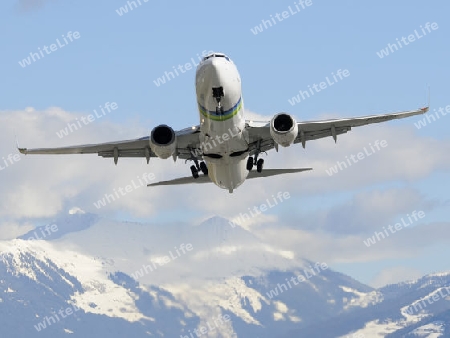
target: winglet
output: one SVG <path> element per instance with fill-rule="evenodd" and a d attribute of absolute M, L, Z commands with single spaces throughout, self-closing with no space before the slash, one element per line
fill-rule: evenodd
<path fill-rule="evenodd" d="M 430 104 L 430 87 L 428 84 L 427 89 L 426 95 L 427 97 L 426 96 L 427 105 L 425 107 L 421 108 L 422 112 L 425 113 L 429 110 Z"/>
<path fill-rule="evenodd" d="M 17 136 L 15 133 L 15 137 L 16 147 L 19 151 L 20 153 L 25 154 L 26 154 L 27 150 L 26 148 L 20 148 Z"/>

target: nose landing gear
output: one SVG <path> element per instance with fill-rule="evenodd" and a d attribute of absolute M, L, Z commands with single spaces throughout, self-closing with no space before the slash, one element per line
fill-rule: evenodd
<path fill-rule="evenodd" d="M 216 109 L 216 113 L 220 115 L 223 114 L 223 108 L 221 104 L 221 100 L 223 96 L 224 98 L 224 92 L 223 87 L 213 87 L 212 90 L 212 95 L 215 99 L 217 103 Z"/>

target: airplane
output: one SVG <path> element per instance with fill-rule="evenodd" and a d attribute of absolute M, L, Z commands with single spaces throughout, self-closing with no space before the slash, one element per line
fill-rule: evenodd
<path fill-rule="evenodd" d="M 226 54 L 213 52 L 205 56 L 197 66 L 195 80 L 197 102 L 200 119 L 199 125 L 183 129 L 175 132 L 170 126 L 163 124 L 154 127 L 149 136 L 131 140 L 54 148 L 44 148 L 36 149 L 18 148 L 22 154 L 96 154 L 105 158 L 113 158 L 116 166 L 119 158 L 130 157 L 138 157 L 145 158 L 148 164 L 151 157 L 163 159 L 172 157 L 174 161 L 178 158 L 193 162 L 190 176 L 148 184 L 154 186 L 212 182 L 221 188 L 226 189 L 231 193 L 247 179 L 307 171 L 313 168 L 277 169 L 263 169 L 264 161 L 259 155 L 273 149 L 278 150 L 279 146 L 284 147 L 300 143 L 305 148 L 306 142 L 330 136 L 337 142 L 337 136 L 346 133 L 355 127 L 423 114 L 429 110 L 428 106 L 416 110 L 377 115 L 347 118 L 297 122 L 293 116 L 285 112 L 278 113 L 269 122 L 257 123 L 245 119 L 240 75 L 233 61 Z"/>

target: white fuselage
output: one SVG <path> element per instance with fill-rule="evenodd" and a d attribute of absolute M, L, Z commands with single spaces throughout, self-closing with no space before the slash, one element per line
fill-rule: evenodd
<path fill-rule="evenodd" d="M 200 139 L 203 158 L 207 165 L 209 178 L 218 186 L 231 192 L 245 181 L 248 174 L 246 167 L 246 159 L 248 155 L 248 141 L 245 136 L 245 129 L 244 106 L 241 89 L 241 80 L 235 64 L 226 56 L 220 53 L 209 54 L 198 66 L 196 73 L 196 93 L 200 119 Z"/>

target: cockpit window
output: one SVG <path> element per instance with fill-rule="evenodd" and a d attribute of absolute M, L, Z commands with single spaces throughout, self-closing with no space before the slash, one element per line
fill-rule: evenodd
<path fill-rule="evenodd" d="M 231 61 L 228 56 L 227 56 L 224 54 L 217 53 L 213 53 L 213 54 L 208 55 L 203 58 L 202 61 L 205 61 L 209 59 L 209 58 L 216 57 L 224 57 L 227 61 Z"/>

